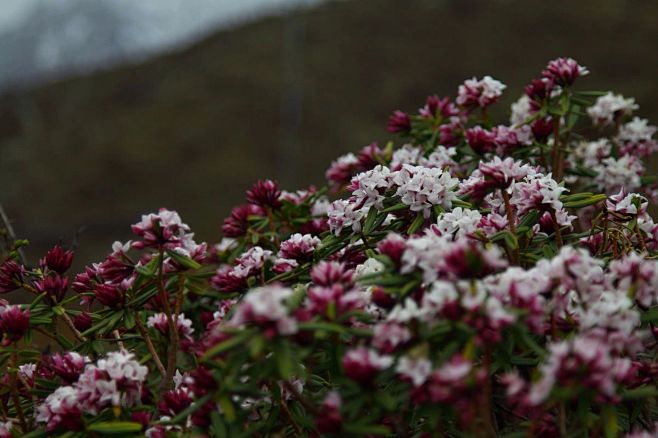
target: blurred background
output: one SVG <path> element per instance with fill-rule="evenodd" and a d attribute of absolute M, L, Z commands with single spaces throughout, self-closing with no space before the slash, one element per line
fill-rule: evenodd
<path fill-rule="evenodd" d="M 387 142 L 386 119 L 393 109 L 415 111 L 429 94 L 454 96 L 464 78 L 489 74 L 509 85 L 496 116 L 506 121 L 508 105 L 520 96 L 523 85 L 538 74 L 549 58 L 571 56 L 590 69 L 591 75 L 578 83 L 582 89 L 612 90 L 637 99 L 640 115 L 658 123 L 658 0 L 342 0 L 3 0 L 0 12 L 0 201 L 18 236 L 31 240 L 26 255 L 32 263 L 54 243 L 77 244 L 76 267 L 101 259 L 114 240 L 130 238 L 129 227 L 142 215 L 163 206 L 178 210 L 200 240 L 219 241 L 221 220 L 244 196 L 244 192 L 257 178 L 276 178 L 286 190 L 322 183 L 324 171 L 334 157 L 374 141 Z"/>

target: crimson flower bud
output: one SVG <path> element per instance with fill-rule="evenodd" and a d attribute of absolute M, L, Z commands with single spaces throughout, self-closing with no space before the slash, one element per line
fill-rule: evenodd
<path fill-rule="evenodd" d="M 225 237 L 240 237 L 246 234 L 249 224 L 248 220 L 250 216 L 259 216 L 261 217 L 265 215 L 265 211 L 259 206 L 251 204 L 244 204 L 233 208 L 230 215 L 225 219 L 221 229 Z"/>
<path fill-rule="evenodd" d="M 59 275 L 49 275 L 44 278 L 35 282 L 36 289 L 41 293 L 45 292 L 52 301 L 56 303 L 62 301 L 67 291 L 69 281 L 68 278 L 62 277 Z"/>
<path fill-rule="evenodd" d="M 0 293 L 6 293 L 18 289 L 22 281 L 24 268 L 13 260 L 11 259 L 6 259 L 0 266 Z"/>
<path fill-rule="evenodd" d="M 164 392 L 162 401 L 158 405 L 160 412 L 166 415 L 175 416 L 188 407 L 192 403 L 192 399 L 186 390 L 182 389 L 174 389 Z"/>
<path fill-rule="evenodd" d="M 91 328 L 92 324 L 92 318 L 88 312 L 82 312 L 73 318 L 73 322 L 74 326 L 78 331 L 83 332 Z"/>
<path fill-rule="evenodd" d="M 330 391 L 327 395 L 324 400 L 315 421 L 318 432 L 325 434 L 338 433 L 342 428 L 342 417 L 340 412 L 341 400 L 340 396 L 336 391 Z"/>
<path fill-rule="evenodd" d="M 410 118 L 408 114 L 399 110 L 395 110 L 388 120 L 387 128 L 388 132 L 395 133 L 408 133 L 411 129 L 411 122 Z"/>
<path fill-rule="evenodd" d="M 5 336 L 7 341 L 11 342 L 15 342 L 21 339 L 27 331 L 29 327 L 29 320 L 30 314 L 29 310 L 22 310 L 19 305 L 10 305 L 6 306 L 0 307 L 0 332 Z"/>
<path fill-rule="evenodd" d="M 118 308 L 123 304 L 123 300 L 124 296 L 123 292 L 118 285 L 107 283 L 102 284 L 97 284 L 95 292 L 95 297 L 102 305 L 113 308 Z"/>
<path fill-rule="evenodd" d="M 259 180 L 253 185 L 251 189 L 246 192 L 247 200 L 249 203 L 263 207 L 269 207 L 275 209 L 281 206 L 280 198 L 281 196 L 281 192 L 278 187 L 277 183 L 271 180 Z"/>
<path fill-rule="evenodd" d="M 64 251 L 62 247 L 57 245 L 48 251 L 45 257 L 40 260 L 41 269 L 47 268 L 60 274 L 65 273 L 70 267 L 72 263 L 74 252 L 72 251 Z"/>

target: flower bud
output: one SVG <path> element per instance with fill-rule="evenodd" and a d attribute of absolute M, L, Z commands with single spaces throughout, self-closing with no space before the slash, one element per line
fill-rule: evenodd
<path fill-rule="evenodd" d="M 29 320 L 30 314 L 29 310 L 22 310 L 19 305 L 11 305 L 0 307 L 0 331 L 9 342 L 16 342 L 24 336 L 29 327 Z"/>
<path fill-rule="evenodd" d="M 6 259 L 0 266 L 0 293 L 6 293 L 18 289 L 22 281 L 24 271 L 23 267 L 11 259 Z"/>
<path fill-rule="evenodd" d="M 70 267 L 72 263 L 74 252 L 72 251 L 64 251 L 62 247 L 57 245 L 48 251 L 45 257 L 40 260 L 40 264 L 43 270 L 46 268 L 61 274 L 65 273 Z"/>
<path fill-rule="evenodd" d="M 281 196 L 281 192 L 278 188 L 277 183 L 271 180 L 259 180 L 253 185 L 251 189 L 247 191 L 247 201 L 251 204 L 257 205 L 263 207 L 267 207 L 275 209 L 281 206 L 280 198 Z"/>

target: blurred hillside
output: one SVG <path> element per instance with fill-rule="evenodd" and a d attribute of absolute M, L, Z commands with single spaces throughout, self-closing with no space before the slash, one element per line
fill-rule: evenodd
<path fill-rule="evenodd" d="M 649 0 L 507 1 L 354 0 L 347 2 L 333 2 L 285 17 L 270 18 L 234 30 L 218 33 L 187 49 L 140 64 L 70 79 L 0 97 L 0 198 L 18 233 L 34 242 L 28 253 L 33 261 L 40 252 L 60 239 L 69 244 L 76 238 L 79 245 L 78 264 L 100 259 L 114 239 L 127 239 L 129 227 L 142 214 L 162 206 L 177 209 L 203 240 L 218 241 L 221 221 L 233 205 L 242 201 L 245 189 L 258 178 L 278 178 L 287 189 L 322 182 L 323 171 L 334 157 L 375 140 L 388 140 L 385 125 L 388 114 L 395 108 L 415 110 L 428 94 L 452 95 L 464 78 L 490 74 L 508 84 L 506 98 L 498 108 L 501 119 L 526 82 L 538 74 L 549 58 L 571 55 L 591 70 L 591 76 L 579 83 L 582 88 L 613 90 L 637 98 L 642 116 L 658 121 L 658 2 Z"/>

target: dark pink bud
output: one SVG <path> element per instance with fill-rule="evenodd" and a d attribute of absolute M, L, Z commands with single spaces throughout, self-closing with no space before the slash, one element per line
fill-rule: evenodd
<path fill-rule="evenodd" d="M 439 98 L 437 95 L 427 96 L 426 105 L 418 111 L 423 118 L 434 118 L 438 116 L 444 119 L 459 115 L 459 108 L 450 101 L 449 97 Z"/>
<path fill-rule="evenodd" d="M 358 163 L 359 170 L 364 171 L 370 170 L 383 161 L 382 153 L 383 154 L 382 150 L 378 147 L 377 143 L 373 143 L 369 145 L 362 148 L 357 155 Z"/>
<path fill-rule="evenodd" d="M 389 294 L 385 292 L 383 288 L 377 286 L 372 289 L 372 300 L 376 305 L 385 309 L 391 309 L 396 303 L 395 299 Z"/>
<path fill-rule="evenodd" d="M 29 310 L 22 310 L 19 305 L 0 306 L 0 331 L 9 342 L 16 342 L 22 338 L 29 328 L 29 320 L 30 314 Z"/>
<path fill-rule="evenodd" d="M 165 415 L 175 416 L 191 405 L 192 399 L 186 390 L 180 389 L 174 389 L 165 392 L 162 400 L 158 405 L 160 412 Z"/>
<path fill-rule="evenodd" d="M 91 328 L 92 324 L 92 319 L 89 313 L 85 312 L 81 312 L 73 318 L 73 323 L 75 327 L 78 331 L 83 332 Z"/>
<path fill-rule="evenodd" d="M 377 247 L 381 253 L 387 256 L 399 267 L 401 263 L 401 259 L 406 247 L 405 240 L 403 237 L 397 234 L 391 233 L 386 238 L 379 242 Z"/>
<path fill-rule="evenodd" d="M 62 277 L 59 275 L 49 275 L 43 279 L 35 282 L 35 286 L 38 292 L 43 293 L 45 292 L 52 301 L 56 303 L 62 301 L 66 293 L 68 286 L 68 278 Z"/>
<path fill-rule="evenodd" d="M 392 133 L 408 133 L 411 129 L 411 122 L 410 118 L 408 114 L 399 110 L 395 110 L 389 119 L 387 126 L 387 130 Z"/>
<path fill-rule="evenodd" d="M 40 260 L 41 269 L 47 268 L 60 274 L 64 274 L 70 267 L 73 259 L 74 251 L 64 251 L 61 246 L 57 245 L 48 252 L 45 257 Z"/>
<path fill-rule="evenodd" d="M 247 191 L 247 201 L 251 204 L 257 205 L 263 207 L 267 207 L 275 209 L 281 206 L 280 198 L 281 196 L 281 192 L 278 188 L 277 183 L 271 180 L 259 180 L 253 185 L 251 189 Z"/>
<path fill-rule="evenodd" d="M 149 412 L 145 411 L 136 411 L 131 414 L 131 420 L 142 425 L 143 429 L 144 429 L 148 428 L 151 419 L 151 415 Z"/>
<path fill-rule="evenodd" d="M 102 305 L 113 308 L 119 308 L 123 304 L 124 294 L 118 285 L 106 283 L 96 285 L 95 297 Z"/>
<path fill-rule="evenodd" d="M 547 78 L 540 79 L 536 79 L 532 80 L 530 84 L 525 87 L 525 93 L 531 100 L 536 101 L 541 101 L 545 99 L 550 96 L 551 91 L 554 89 L 554 85 L 553 81 Z"/>
<path fill-rule="evenodd" d="M 23 267 L 11 259 L 6 259 L 0 266 L 0 293 L 6 293 L 18 289 L 23 280 L 23 274 L 25 270 Z"/>
<path fill-rule="evenodd" d="M 552 134 L 553 130 L 553 123 L 551 118 L 541 118 L 536 120 L 531 124 L 531 128 L 535 139 L 539 142 L 545 142 L 548 137 Z"/>
<path fill-rule="evenodd" d="M 256 216 L 261 217 L 265 215 L 265 211 L 259 206 L 250 204 L 243 204 L 232 209 L 230 216 L 225 219 L 222 228 L 223 234 L 227 237 L 240 237 L 246 234 L 249 224 L 248 220 L 250 216 Z"/>
<path fill-rule="evenodd" d="M 328 230 L 329 228 L 327 220 L 323 218 L 319 218 L 317 219 L 313 219 L 300 226 L 300 232 L 303 234 L 319 235 Z"/>
<path fill-rule="evenodd" d="M 496 137 L 495 133 L 483 129 L 479 126 L 466 130 L 465 135 L 466 139 L 472 150 L 479 154 L 483 154 L 488 152 L 492 152 L 496 150 Z"/>
<path fill-rule="evenodd" d="M 97 271 L 96 266 L 85 266 L 85 272 L 76 275 L 72 284 L 72 287 L 75 292 L 79 294 L 92 291 L 95 289 L 97 281 L 99 280 L 97 276 L 98 275 Z"/>
<path fill-rule="evenodd" d="M 332 391 L 327 394 L 317 415 L 315 421 L 318 432 L 325 434 L 335 434 L 340 432 L 342 428 L 342 417 L 340 412 L 341 402 L 340 396 L 336 391 Z"/>

